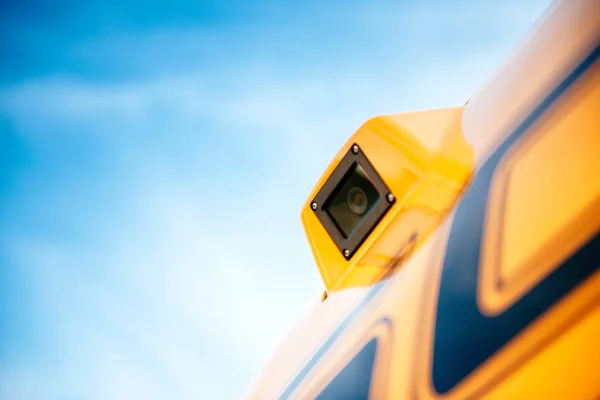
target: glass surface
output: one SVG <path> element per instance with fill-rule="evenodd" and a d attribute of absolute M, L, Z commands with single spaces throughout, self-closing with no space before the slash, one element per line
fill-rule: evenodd
<path fill-rule="evenodd" d="M 324 209 L 345 239 L 351 236 L 353 232 L 364 219 L 369 212 L 379 199 L 380 195 L 364 170 L 358 163 L 355 163 L 341 181 L 326 202 Z"/>

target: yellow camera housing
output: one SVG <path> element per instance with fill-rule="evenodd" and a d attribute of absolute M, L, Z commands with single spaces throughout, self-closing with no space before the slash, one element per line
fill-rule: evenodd
<path fill-rule="evenodd" d="M 377 116 L 364 123 L 351 137 L 332 161 L 314 188 L 302 209 L 301 218 L 309 243 L 327 291 L 331 292 L 352 287 L 370 285 L 382 279 L 405 259 L 408 251 L 423 241 L 451 207 L 467 183 L 474 166 L 474 154 L 461 133 L 462 107 Z M 352 210 L 365 213 L 359 221 L 351 213 L 339 211 L 344 198 Z M 362 179 L 369 193 L 349 188 L 351 179 Z"/>

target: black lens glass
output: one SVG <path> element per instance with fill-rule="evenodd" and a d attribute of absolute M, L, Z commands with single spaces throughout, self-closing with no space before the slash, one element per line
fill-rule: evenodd
<path fill-rule="evenodd" d="M 324 209 L 346 240 L 349 237 L 379 199 L 380 195 L 362 167 L 356 162 L 340 182 L 324 205 Z"/>

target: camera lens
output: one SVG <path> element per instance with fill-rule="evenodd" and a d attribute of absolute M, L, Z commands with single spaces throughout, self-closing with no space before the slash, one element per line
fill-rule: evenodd
<path fill-rule="evenodd" d="M 362 215 L 366 212 L 368 205 L 368 199 L 366 194 L 364 190 L 359 187 L 352 187 L 348 192 L 347 199 L 347 203 L 351 211 L 358 215 Z"/>
<path fill-rule="evenodd" d="M 363 168 L 360 164 L 355 163 L 348 171 L 325 203 L 324 209 L 345 239 L 350 237 L 379 199 L 380 195 Z"/>

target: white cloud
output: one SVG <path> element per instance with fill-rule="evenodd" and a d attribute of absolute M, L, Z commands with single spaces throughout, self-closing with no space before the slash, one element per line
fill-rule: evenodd
<path fill-rule="evenodd" d="M 302 238 L 297 235 L 287 239 L 269 225 L 259 229 L 226 229 L 196 207 L 195 195 L 170 183 L 155 180 L 152 185 L 132 188 L 130 195 L 141 204 L 133 218 L 113 224 L 112 229 L 91 250 L 52 240 L 46 243 L 32 238 L 15 237 L 5 241 L 6 247 L 33 280 L 42 313 L 54 316 L 55 320 L 46 333 L 60 359 L 51 371 L 21 371 L 23 381 L 36 387 L 47 385 L 47 380 L 61 383 L 61 391 L 99 398 L 141 397 L 141 389 L 166 394 L 178 387 L 181 398 L 194 398 L 207 393 L 228 397 L 244 387 L 228 386 L 227 379 L 248 383 L 254 369 L 265 363 L 274 343 L 280 340 L 314 290 L 309 293 L 288 288 L 300 283 L 303 289 L 320 286 L 308 255 L 288 257 Z M 238 209 L 230 218 L 243 226 L 253 221 Z M 69 375 L 75 367 L 86 370 L 82 375 L 83 382 L 75 384 Z M 273 287 L 273 282 L 282 282 L 284 274 L 287 278 L 287 288 Z M 23 390 L 15 383 L 5 390 Z M 257 212 L 264 212 L 260 205 L 253 204 Z M 312 275 L 312 285 L 305 277 Z"/>

